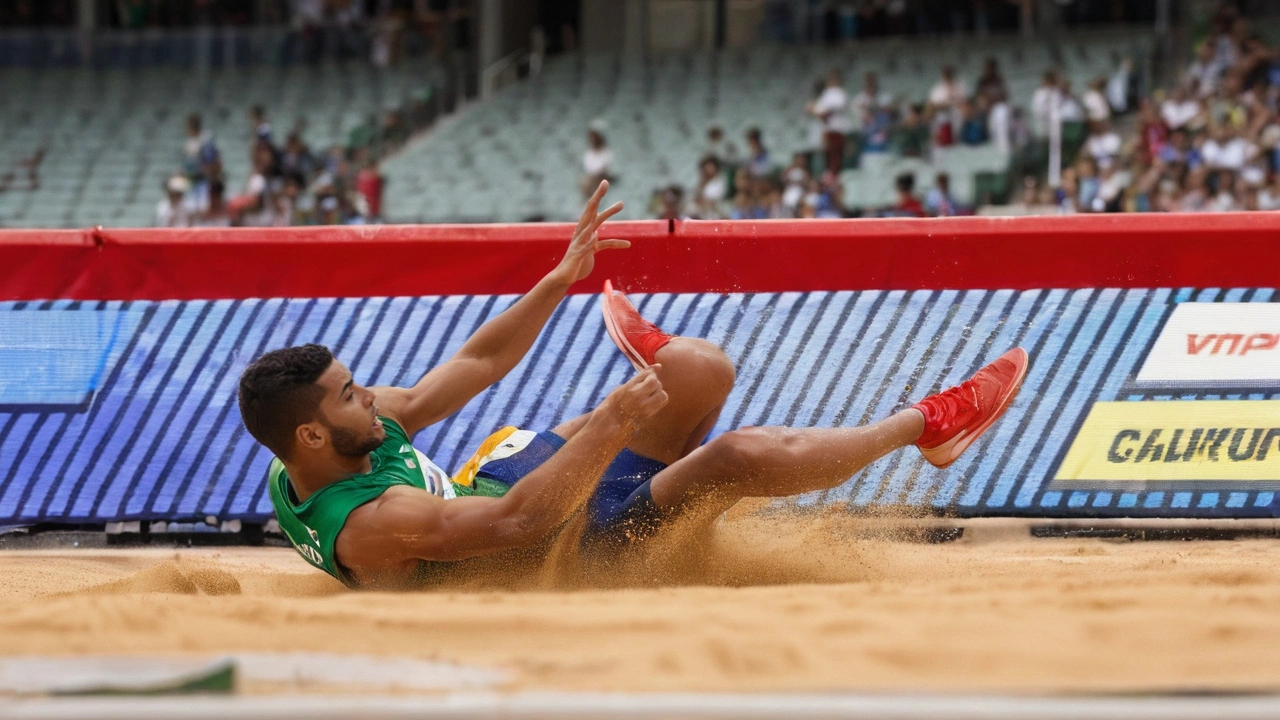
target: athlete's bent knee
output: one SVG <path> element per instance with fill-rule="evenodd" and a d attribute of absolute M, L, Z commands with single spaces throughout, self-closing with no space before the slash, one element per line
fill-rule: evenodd
<path fill-rule="evenodd" d="M 744 477 L 760 469 L 769 458 L 769 448 L 771 442 L 767 434 L 759 428 L 741 428 L 721 435 L 708 444 L 707 449 L 713 456 L 718 465 L 724 468 L 727 474 Z"/>

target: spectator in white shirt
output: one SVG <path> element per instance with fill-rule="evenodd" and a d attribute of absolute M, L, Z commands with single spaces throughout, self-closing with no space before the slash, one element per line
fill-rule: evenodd
<path fill-rule="evenodd" d="M 707 143 L 704 149 L 703 155 L 709 155 L 721 160 L 726 160 L 726 148 L 723 129 L 718 125 L 712 125 L 707 132 Z"/>
<path fill-rule="evenodd" d="M 833 69 L 828 72 L 825 87 L 819 97 L 808 106 L 808 113 L 822 120 L 824 129 L 823 136 L 823 143 L 827 172 L 834 175 L 839 173 L 843 163 L 845 140 L 845 136 L 851 129 L 848 116 L 849 102 L 847 94 L 841 86 L 841 79 L 838 71 Z"/>
<path fill-rule="evenodd" d="M 1059 107 L 1059 117 L 1062 122 L 1081 122 L 1085 120 L 1084 110 L 1078 99 L 1072 94 L 1070 82 L 1064 79 L 1060 84 Z"/>
<path fill-rule="evenodd" d="M 602 180 L 609 179 L 612 175 L 612 168 L 613 156 L 607 145 L 605 137 L 600 131 L 590 130 L 587 137 L 588 147 L 583 156 L 583 167 L 584 175 L 581 188 L 584 199 L 589 198 Z"/>
<path fill-rule="evenodd" d="M 1258 148 L 1244 138 L 1240 137 L 1231 123 L 1222 121 L 1213 129 L 1211 137 L 1205 141 L 1201 149 L 1202 156 L 1207 167 L 1220 170 L 1239 171 L 1258 154 Z"/>
<path fill-rule="evenodd" d="M 1090 133 L 1084 147 L 1086 153 L 1094 159 L 1100 169 L 1106 170 L 1114 163 L 1120 154 L 1122 142 L 1118 134 L 1113 131 L 1105 120 L 1090 122 Z"/>
<path fill-rule="evenodd" d="M 995 92 L 992 97 L 993 103 L 988 112 L 987 122 L 990 139 L 1001 153 L 1008 153 L 1011 149 L 1011 109 L 1003 90 Z"/>
<path fill-rule="evenodd" d="M 1214 42 L 1205 40 L 1199 47 L 1196 58 L 1188 67 L 1184 75 L 1184 84 L 1197 86 L 1200 97 L 1207 97 L 1215 92 L 1225 67 L 1218 60 Z"/>
<path fill-rule="evenodd" d="M 1043 74 L 1041 83 L 1033 93 L 1030 105 L 1033 133 L 1040 138 L 1049 135 L 1049 123 L 1053 113 L 1053 108 L 1060 95 L 1060 89 L 1057 75 L 1054 70 L 1048 70 Z"/>
<path fill-rule="evenodd" d="M 942 68 L 942 77 L 931 89 L 928 96 L 928 114 L 932 121 L 932 132 L 935 148 L 951 145 L 959 139 L 961 121 L 960 110 L 963 103 L 967 101 L 968 91 L 963 82 L 956 78 L 954 68 L 949 64 Z"/>
<path fill-rule="evenodd" d="M 1085 93 L 1082 99 L 1087 119 L 1092 122 L 1106 121 L 1110 119 L 1111 111 L 1110 106 L 1104 92 L 1106 80 L 1100 76 L 1090 82 L 1089 88 Z"/>
<path fill-rule="evenodd" d="M 707 155 L 700 161 L 700 180 L 694 197 L 694 201 L 697 217 L 704 219 L 720 219 L 725 217 L 723 202 L 727 193 L 727 184 L 719 160 L 713 156 Z"/>
<path fill-rule="evenodd" d="M 191 226 L 191 214 L 186 202 L 186 195 L 190 188 L 190 182 L 184 177 L 180 175 L 175 175 L 166 182 L 166 198 L 161 200 L 156 208 L 155 227 L 163 227 L 174 228 Z"/>
<path fill-rule="evenodd" d="M 1170 131 L 1185 127 L 1194 127 L 1197 119 L 1203 111 L 1201 104 L 1192 97 L 1185 85 L 1179 85 L 1161 105 L 1161 116 Z"/>
<path fill-rule="evenodd" d="M 1130 102 L 1130 91 L 1133 74 L 1133 61 L 1129 58 L 1121 58 L 1118 54 L 1112 53 L 1116 68 L 1106 81 L 1106 98 L 1113 112 L 1121 114 L 1128 112 Z"/>
<path fill-rule="evenodd" d="M 968 91 L 963 81 L 956 78 L 954 67 L 949 64 L 942 68 L 940 80 L 930 89 L 928 100 L 935 110 L 952 109 L 956 107 L 968 97 Z"/>
<path fill-rule="evenodd" d="M 1262 189 L 1258 194 L 1258 210 L 1273 211 L 1280 210 L 1280 172 L 1274 175 L 1270 185 Z"/>

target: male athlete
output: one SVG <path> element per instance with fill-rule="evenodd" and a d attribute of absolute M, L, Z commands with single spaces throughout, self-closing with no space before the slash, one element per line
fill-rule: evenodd
<path fill-rule="evenodd" d="M 268 352 L 247 368 L 239 381 L 239 404 L 248 432 L 276 455 L 269 472 L 269 491 L 281 527 L 304 559 L 351 587 L 397 588 L 418 585 L 435 564 L 539 544 L 585 506 L 584 544 L 641 542 L 678 516 L 694 522 L 714 518 L 741 498 L 781 496 L 834 487 L 885 454 L 913 444 L 938 468 L 952 464 L 1010 405 L 1028 368 L 1027 354 L 1020 348 L 1010 351 L 961 384 L 869 426 L 852 428 L 755 427 L 732 430 L 703 445 L 734 382 L 734 367 L 721 349 L 702 339 L 669 336 L 639 316 L 632 305 L 606 281 L 602 304 L 608 333 L 640 372 L 613 391 L 591 412 L 542 433 L 507 428 L 490 437 L 453 478 L 410 445 L 416 432 L 449 416 L 506 375 L 524 357 L 570 285 L 591 275 L 597 251 L 629 247 L 625 240 L 598 239 L 601 224 L 622 209 L 622 203 L 597 211 L 608 184 L 603 181 L 586 206 L 563 260 L 526 295 L 482 327 L 450 358 L 408 388 L 362 387 L 326 347 L 307 345 Z"/>

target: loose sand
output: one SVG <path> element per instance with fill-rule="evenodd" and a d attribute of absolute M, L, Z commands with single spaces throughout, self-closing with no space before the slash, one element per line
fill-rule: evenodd
<path fill-rule="evenodd" d="M 1122 543 L 1087 540 L 1009 538 L 935 545 L 856 538 L 857 522 L 842 514 L 742 516 L 721 525 L 710 538 L 684 538 L 663 554 L 586 573 L 561 549 L 539 569 L 515 561 L 468 568 L 436 590 L 411 593 L 352 593 L 307 566 L 289 549 L 17 551 L 0 553 L 0 655 L 137 654 L 295 650 L 404 656 L 507 669 L 515 679 L 512 689 L 785 691 L 792 690 L 1135 691 L 1177 689 L 1277 689 L 1280 677 L 1280 541 Z"/>

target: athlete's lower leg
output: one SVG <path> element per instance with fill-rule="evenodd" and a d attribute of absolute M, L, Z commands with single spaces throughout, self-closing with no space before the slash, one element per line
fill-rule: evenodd
<path fill-rule="evenodd" d="M 651 484 L 652 497 L 662 510 L 698 504 L 712 508 L 724 506 L 742 497 L 781 496 L 834 487 L 887 453 L 914 443 L 931 463 L 942 468 L 952 463 L 1005 412 L 1012 402 L 1028 369 L 1026 352 L 1015 348 L 980 370 L 962 384 L 926 398 L 910 408 L 870 426 L 855 428 L 747 428 L 726 433 L 655 476 Z"/>
<path fill-rule="evenodd" d="M 741 498 L 784 496 L 833 487 L 847 480 L 867 465 L 889 453 L 913 444 L 924 430 L 924 415 L 916 409 L 907 409 L 873 425 L 854 428 L 803 428 L 761 427 L 745 428 L 726 433 L 693 453 L 685 460 L 655 476 L 650 488 L 655 502 L 662 509 L 678 508 L 704 500 L 729 504 Z"/>

